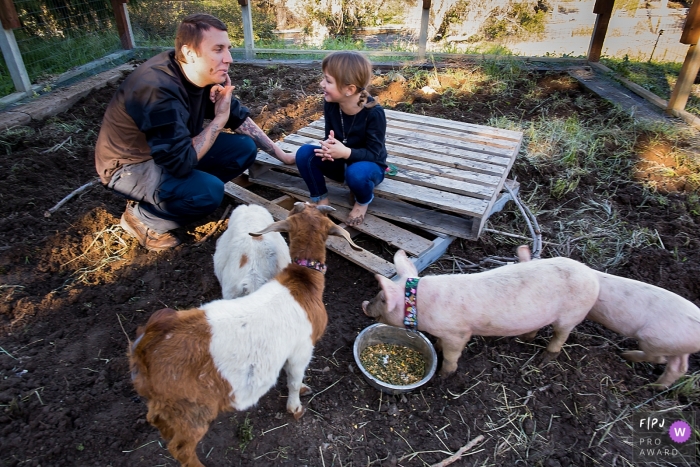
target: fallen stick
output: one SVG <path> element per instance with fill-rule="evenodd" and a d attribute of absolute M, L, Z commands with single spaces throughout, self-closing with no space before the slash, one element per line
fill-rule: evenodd
<path fill-rule="evenodd" d="M 44 212 L 44 217 L 51 217 L 52 213 L 56 212 L 59 209 L 68 201 L 72 198 L 84 191 L 88 188 L 94 185 L 100 181 L 100 179 L 96 178 L 80 187 L 65 197 L 60 201 L 56 205 Z"/>
<path fill-rule="evenodd" d="M 228 205 L 219 221 L 216 224 L 212 230 L 200 240 L 193 245 L 198 246 L 202 244 L 206 241 L 217 231 L 219 227 L 228 216 L 228 215 L 231 210 L 231 205 Z"/>
<path fill-rule="evenodd" d="M 437 463 L 432 465 L 431 467 L 444 467 L 455 462 L 461 458 L 464 454 L 464 453 L 472 448 L 477 444 L 484 440 L 484 435 L 480 435 L 474 439 L 464 446 L 459 449 L 456 453 L 449 457 Z"/>

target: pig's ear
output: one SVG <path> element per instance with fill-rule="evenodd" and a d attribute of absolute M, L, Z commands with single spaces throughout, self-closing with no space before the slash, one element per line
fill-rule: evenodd
<path fill-rule="evenodd" d="M 377 273 L 375 277 L 378 281 L 380 286 L 384 293 L 387 309 L 390 312 L 399 309 L 403 310 L 403 303 L 404 283 L 399 284 Z"/>
<path fill-rule="evenodd" d="M 416 268 L 412 261 L 408 258 L 404 250 L 398 250 L 395 254 L 394 259 L 394 263 L 397 273 L 401 277 L 417 277 L 418 273 Z"/>

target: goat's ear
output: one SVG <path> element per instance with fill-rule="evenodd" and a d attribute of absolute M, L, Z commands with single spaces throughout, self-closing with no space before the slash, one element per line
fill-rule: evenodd
<path fill-rule="evenodd" d="M 328 234 L 345 238 L 349 244 L 354 250 L 358 251 L 362 251 L 363 249 L 354 243 L 351 238 L 348 232 L 337 225 L 333 224 L 333 225 L 329 230 Z"/>
<path fill-rule="evenodd" d="M 414 263 L 408 258 L 404 250 L 398 250 L 394 256 L 394 264 L 398 275 L 402 277 L 417 277 L 418 273 Z"/>
<path fill-rule="evenodd" d="M 266 233 L 273 232 L 289 232 L 289 226 L 287 220 L 282 220 L 284 221 L 279 221 L 272 224 L 267 227 L 259 232 L 250 232 L 249 235 L 256 237 L 260 236 Z"/>

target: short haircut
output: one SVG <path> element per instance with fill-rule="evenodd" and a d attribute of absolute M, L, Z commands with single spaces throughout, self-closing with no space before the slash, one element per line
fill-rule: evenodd
<path fill-rule="evenodd" d="M 199 48 L 203 39 L 203 32 L 208 31 L 211 27 L 223 31 L 227 31 L 226 23 L 211 15 L 203 13 L 195 13 L 185 17 L 179 25 L 175 40 L 175 59 L 183 63 L 187 61 L 182 52 L 182 47 L 186 45 L 192 48 L 195 52 L 199 53 Z"/>

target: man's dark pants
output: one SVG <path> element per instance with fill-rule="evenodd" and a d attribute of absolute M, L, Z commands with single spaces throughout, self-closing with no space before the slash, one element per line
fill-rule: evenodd
<path fill-rule="evenodd" d="M 257 151 L 254 141 L 249 136 L 227 133 L 221 133 L 205 156 L 199 161 L 195 169 L 185 177 L 174 177 L 150 160 L 142 163 L 123 166 L 113 176 L 107 187 L 129 199 L 139 203 L 134 212 L 144 224 L 158 233 L 163 233 L 203 217 L 216 210 L 223 200 L 225 183 L 241 174 L 254 163 Z"/>

